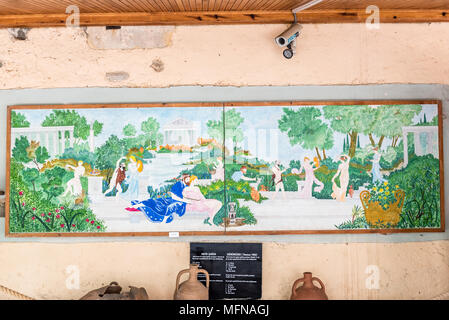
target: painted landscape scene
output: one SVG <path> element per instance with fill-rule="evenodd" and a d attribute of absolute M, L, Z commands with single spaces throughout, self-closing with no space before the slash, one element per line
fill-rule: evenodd
<path fill-rule="evenodd" d="M 171 107 L 147 106 L 99 108 L 10 108 L 9 211 L 9 233 L 104 233 L 245 231 L 341 231 L 384 229 L 397 230 L 441 229 L 439 111 L 438 104 L 325 105 L 211 106 L 192 106 Z"/>

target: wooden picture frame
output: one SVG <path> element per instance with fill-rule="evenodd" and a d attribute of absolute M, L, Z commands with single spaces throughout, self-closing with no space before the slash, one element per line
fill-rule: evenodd
<path fill-rule="evenodd" d="M 379 233 L 386 234 L 395 233 L 445 232 L 444 195 L 444 182 L 442 118 L 442 104 L 440 100 L 378 100 L 350 101 L 340 100 L 338 101 L 291 101 L 257 102 L 199 103 L 172 103 L 130 104 L 85 104 L 63 105 L 30 105 L 8 106 L 7 123 L 7 145 L 6 160 L 7 164 L 6 179 L 5 235 L 9 237 L 79 237 L 92 236 L 96 237 L 111 236 L 168 236 L 170 231 L 176 231 L 181 236 L 212 235 L 270 235 L 293 234 L 339 234 L 343 233 L 350 234 Z M 232 109 L 241 110 L 241 108 L 258 108 L 260 114 L 263 108 L 290 108 L 294 111 L 309 107 L 321 108 L 327 106 L 343 107 L 348 106 L 355 108 L 359 106 L 400 106 L 403 105 L 433 105 L 436 109 L 436 118 L 438 125 L 437 136 L 439 186 L 439 227 L 409 228 L 383 228 L 381 223 L 377 228 L 359 229 L 315 229 L 311 228 L 305 229 L 254 230 L 249 227 L 243 230 L 238 227 L 230 227 L 225 220 L 222 229 L 210 231 L 198 230 L 169 230 L 148 232 L 144 231 L 68 232 L 15 232 L 10 229 L 11 218 L 10 211 L 12 201 L 11 196 L 11 173 L 12 151 L 15 142 L 12 142 L 12 114 L 28 112 L 35 110 L 43 112 L 47 110 L 51 111 L 58 110 L 83 110 L 87 112 L 89 109 L 96 110 L 111 109 L 111 115 L 116 109 L 125 110 L 124 114 L 141 110 L 151 110 L 171 110 L 175 112 L 180 108 L 188 108 L 183 110 L 183 114 L 193 108 L 207 108 L 202 113 L 217 109 L 222 110 L 223 114 Z M 66 140 L 67 133 L 58 133 L 62 143 L 64 151 L 69 140 L 73 138 L 74 133 L 70 133 Z M 238 165 L 238 161 L 232 164 L 225 153 L 222 153 L 225 173 L 227 166 Z M 223 133 L 222 151 L 226 152 L 226 129 Z M 225 204 L 225 217 L 228 218 L 228 201 L 224 197 L 221 202 Z M 226 187 L 226 181 L 230 181 L 228 186 L 232 187 L 232 180 L 227 176 L 223 182 L 223 191 Z M 273 191 L 262 192 L 256 189 L 263 199 L 263 193 L 267 194 Z M 349 198 L 348 194 L 345 190 L 343 198 Z M 56 212 L 53 212 L 52 225 Z M 126 161 L 129 161 L 129 151 L 127 157 Z M 93 123 L 90 128 L 93 132 Z M 42 169 L 37 163 L 37 168 Z M 236 204 L 239 209 L 241 204 Z M 242 157 L 245 150 L 242 149 Z M 216 117 L 215 122 L 220 120 Z M 282 133 L 287 134 L 288 130 Z M 205 138 L 201 136 L 201 141 Z M 290 172 L 290 176 L 295 175 Z M 340 182 L 336 182 L 337 187 Z M 36 215 L 35 219 L 40 218 Z M 54 168 L 60 165 L 55 165 Z"/>

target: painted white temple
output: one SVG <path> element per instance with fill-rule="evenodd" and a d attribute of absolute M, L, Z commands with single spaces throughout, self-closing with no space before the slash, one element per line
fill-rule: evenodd
<path fill-rule="evenodd" d="M 408 140 L 407 138 L 409 133 L 413 133 L 414 145 L 414 151 L 417 156 L 422 156 L 428 154 L 432 154 L 435 158 L 439 159 L 439 153 L 438 132 L 439 126 L 409 126 L 402 128 L 403 135 L 404 153 L 404 167 L 408 165 Z"/>
<path fill-rule="evenodd" d="M 169 123 L 162 128 L 163 135 L 164 139 L 164 144 L 173 145 L 182 145 L 191 146 L 196 145 L 197 139 L 200 135 L 200 123 L 195 121 L 195 122 L 181 118 L 179 118 Z"/>
<path fill-rule="evenodd" d="M 62 154 L 66 148 L 73 147 L 74 141 L 74 126 L 57 126 L 53 127 L 42 127 L 20 128 L 11 128 L 11 141 L 13 146 L 15 141 L 15 140 L 21 136 L 27 137 L 29 141 L 33 140 L 39 142 L 40 146 L 42 146 L 46 148 L 51 157 L 57 156 Z"/>

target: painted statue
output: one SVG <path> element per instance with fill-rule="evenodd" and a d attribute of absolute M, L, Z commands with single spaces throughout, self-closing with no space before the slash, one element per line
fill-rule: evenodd
<path fill-rule="evenodd" d="M 378 147 L 377 147 L 373 149 L 374 153 L 373 159 L 371 160 L 372 162 L 372 171 L 371 169 L 372 176 L 372 180 L 373 184 L 377 182 L 377 181 L 381 181 L 381 182 L 385 181 L 380 170 L 380 163 L 381 155 Z"/>
<path fill-rule="evenodd" d="M 211 176 L 212 181 L 224 181 L 225 177 L 225 171 L 223 162 L 221 157 L 218 157 L 217 159 L 218 163 L 215 169 L 215 173 Z"/>
<path fill-rule="evenodd" d="M 332 179 L 332 191 L 333 191 L 331 195 L 333 199 L 335 199 L 340 202 L 345 201 L 346 195 L 348 189 L 349 181 L 349 164 L 351 158 L 347 155 L 341 155 L 339 158 L 340 164 L 339 164 L 337 172 Z M 340 181 L 340 187 L 336 184 L 335 180 L 338 176 Z"/>
<path fill-rule="evenodd" d="M 274 200 L 279 192 L 282 192 L 282 195 L 284 199 L 286 199 L 284 185 L 282 177 L 282 173 L 286 171 L 286 169 L 282 170 L 280 168 L 280 162 L 278 161 L 277 160 L 271 169 L 273 174 L 272 176 L 272 180 L 274 184 L 275 188 L 275 193 L 272 199 Z"/>
<path fill-rule="evenodd" d="M 83 165 L 83 161 L 78 161 L 78 163 L 77 167 L 72 166 L 70 165 L 66 165 L 65 168 L 72 169 L 74 172 L 74 177 L 67 182 L 67 186 L 65 192 L 63 193 L 63 197 L 69 193 L 74 196 L 78 196 L 82 194 L 83 189 L 82 188 L 81 179 L 79 178 L 84 175 L 85 171 L 85 169 Z"/>
<path fill-rule="evenodd" d="M 314 159 L 312 162 L 309 157 L 304 157 L 304 161 L 299 170 L 291 171 L 294 173 L 300 174 L 303 170 L 305 173 L 305 181 L 303 182 L 303 186 L 302 190 L 299 190 L 300 194 L 300 198 L 307 199 L 312 198 L 312 191 L 320 192 L 324 189 L 324 184 L 315 177 L 314 171 L 319 168 L 319 162 Z M 318 185 L 313 189 L 314 184 Z"/>

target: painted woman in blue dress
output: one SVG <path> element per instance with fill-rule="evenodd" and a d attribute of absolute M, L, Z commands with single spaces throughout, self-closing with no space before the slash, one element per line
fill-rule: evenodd
<path fill-rule="evenodd" d="M 372 162 L 372 180 L 373 184 L 377 182 L 378 181 L 382 182 L 386 180 L 382 177 L 382 173 L 380 171 L 380 163 L 381 155 L 379 152 L 379 151 L 377 147 L 373 149 L 374 153 L 374 156 Z"/>
<path fill-rule="evenodd" d="M 169 223 L 173 221 L 173 214 L 176 213 L 180 217 L 184 215 L 186 210 L 186 204 L 190 202 L 186 199 L 183 199 L 183 190 L 186 188 L 189 177 L 188 175 L 183 175 L 180 181 L 176 182 L 172 187 L 170 191 L 172 197 L 151 199 L 140 201 L 135 200 L 131 201 L 132 207 L 126 208 L 129 211 L 141 211 L 153 222 L 161 223 L 162 222 Z"/>

